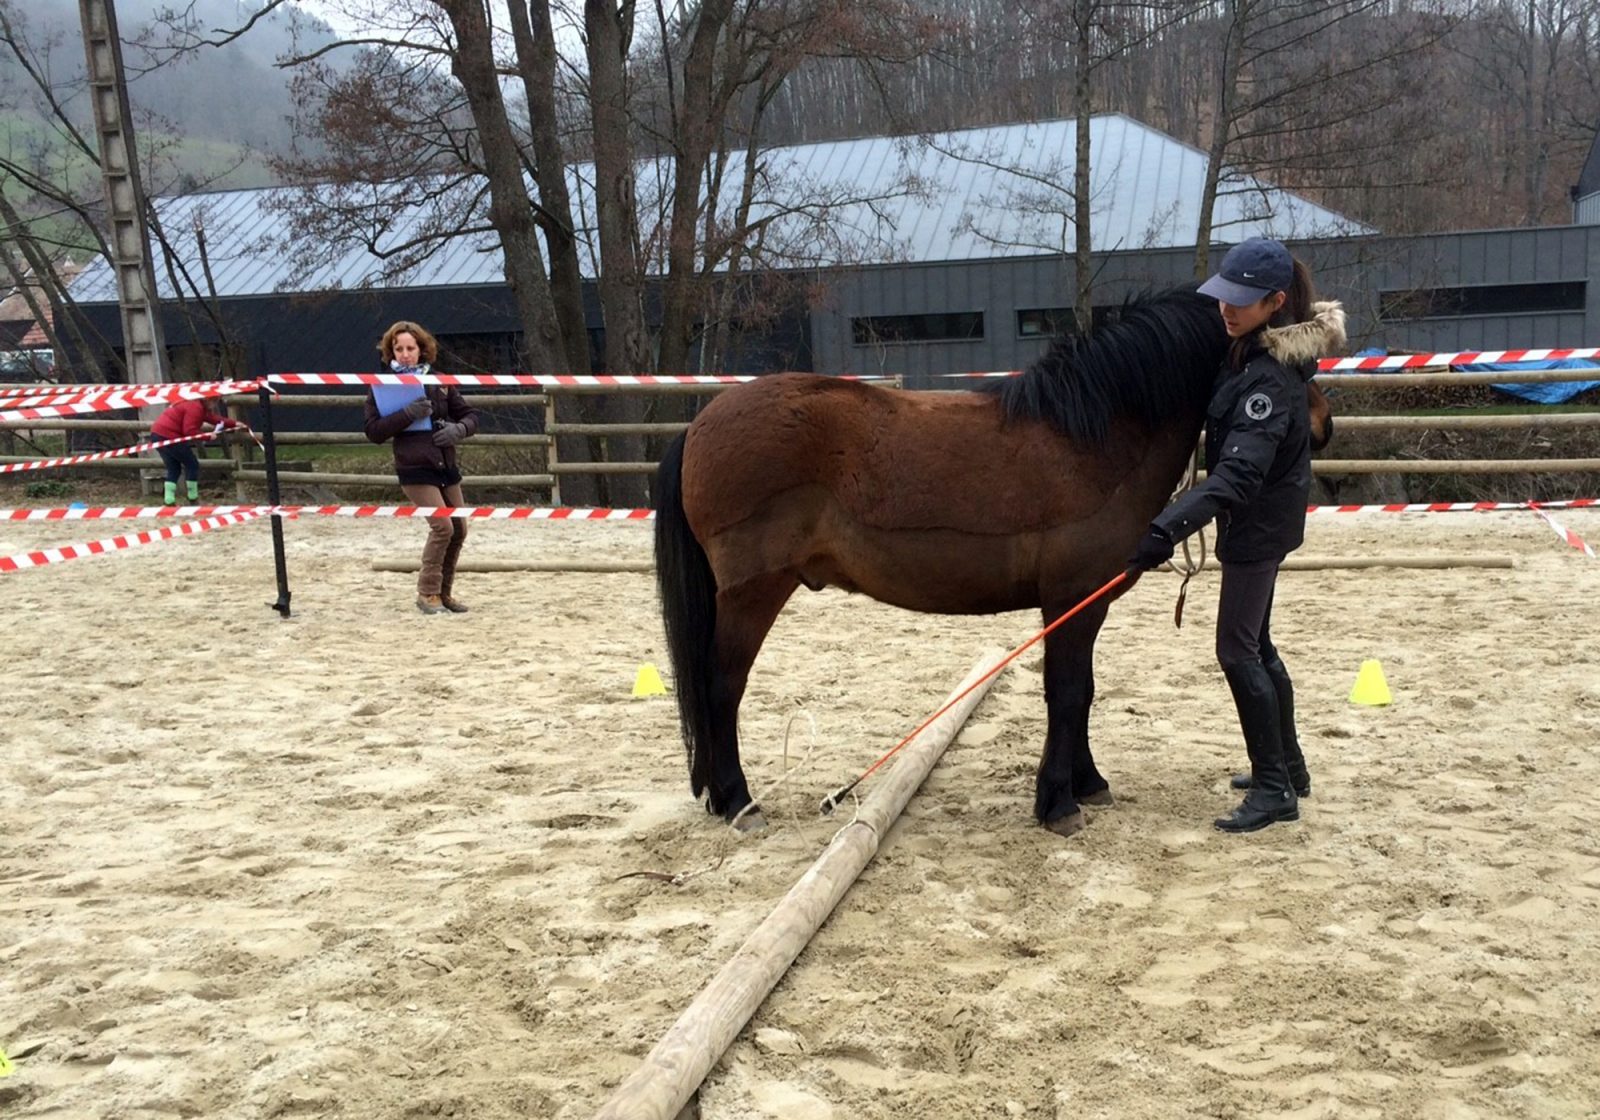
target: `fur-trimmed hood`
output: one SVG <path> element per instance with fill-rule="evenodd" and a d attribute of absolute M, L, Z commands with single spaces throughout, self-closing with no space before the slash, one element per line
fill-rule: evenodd
<path fill-rule="evenodd" d="M 1346 315 L 1338 301 L 1313 302 L 1311 307 L 1313 315 L 1310 320 L 1283 327 L 1268 327 L 1262 331 L 1262 343 L 1266 350 L 1283 365 L 1290 368 L 1314 362 L 1317 358 L 1331 355 L 1342 348 L 1346 340 Z M 1316 373 L 1314 363 L 1310 373 Z"/>

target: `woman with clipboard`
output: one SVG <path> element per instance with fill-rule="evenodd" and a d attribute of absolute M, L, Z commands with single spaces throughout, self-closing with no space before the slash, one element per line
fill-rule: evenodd
<path fill-rule="evenodd" d="M 392 440 L 396 475 L 410 504 L 421 507 L 463 507 L 462 476 L 457 464 L 456 445 L 477 433 L 478 415 L 455 387 L 419 385 L 371 385 L 365 403 L 365 434 L 374 444 Z M 465 613 L 468 608 L 452 596 L 456 563 L 468 531 L 465 518 L 428 519 L 429 534 L 421 558 L 416 605 L 424 614 Z M 406 320 L 390 325 L 377 346 L 389 370 L 398 374 L 426 375 L 437 358 L 437 341 L 426 329 Z"/>

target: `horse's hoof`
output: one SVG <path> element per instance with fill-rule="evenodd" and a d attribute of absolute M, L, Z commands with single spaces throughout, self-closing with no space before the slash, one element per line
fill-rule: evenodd
<path fill-rule="evenodd" d="M 767 823 L 758 807 L 752 807 L 749 811 L 737 816 L 731 823 L 736 831 L 742 833 L 751 833 L 766 829 Z"/>
<path fill-rule="evenodd" d="M 1116 804 L 1111 789 L 1107 788 L 1078 798 L 1080 803 L 1100 807 L 1108 807 Z"/>
<path fill-rule="evenodd" d="M 1045 824 L 1045 828 L 1062 836 L 1070 836 L 1083 830 L 1086 826 L 1086 817 L 1082 811 L 1078 810 Z"/>

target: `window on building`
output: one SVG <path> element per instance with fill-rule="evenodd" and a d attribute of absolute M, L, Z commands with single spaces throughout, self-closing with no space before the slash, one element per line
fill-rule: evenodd
<path fill-rule="evenodd" d="M 479 334 L 440 334 L 436 336 L 439 352 L 438 366 L 452 373 L 499 373 L 521 370 L 517 346 L 519 336 L 508 332 L 488 332 Z"/>
<path fill-rule="evenodd" d="M 173 381 L 204 381 L 250 377 L 247 365 L 246 347 L 239 344 L 222 345 L 211 343 L 174 345 L 167 348 L 169 375 Z"/>
<path fill-rule="evenodd" d="M 1380 317 L 1387 320 L 1572 311 L 1583 311 L 1586 305 L 1586 281 L 1475 286 L 1381 291 Z"/>
<path fill-rule="evenodd" d="M 984 338 L 984 316 L 981 311 L 887 316 L 855 317 L 851 319 L 853 342 L 857 345 L 916 342 L 980 340 Z"/>
<path fill-rule="evenodd" d="M 1061 333 L 1074 331 L 1077 327 L 1073 308 L 1037 308 L 1017 310 L 1017 334 L 1019 338 L 1053 337 Z"/>
<path fill-rule="evenodd" d="M 1052 338 L 1059 335 L 1076 333 L 1076 319 L 1074 309 L 1070 307 L 1019 309 L 1016 314 L 1018 337 L 1023 339 L 1036 338 Z M 1121 305 L 1095 305 L 1091 312 L 1091 324 L 1095 327 L 1103 326 L 1115 320 Z"/>

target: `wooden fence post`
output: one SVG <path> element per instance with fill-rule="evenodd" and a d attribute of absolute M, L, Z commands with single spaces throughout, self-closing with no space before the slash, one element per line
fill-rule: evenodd
<path fill-rule="evenodd" d="M 559 461 L 558 450 L 556 399 L 558 394 L 551 390 L 547 395 L 545 410 L 545 432 L 548 436 L 546 473 L 551 476 L 550 491 L 551 505 L 558 508 L 562 506 L 560 474 L 554 469 Z"/>

